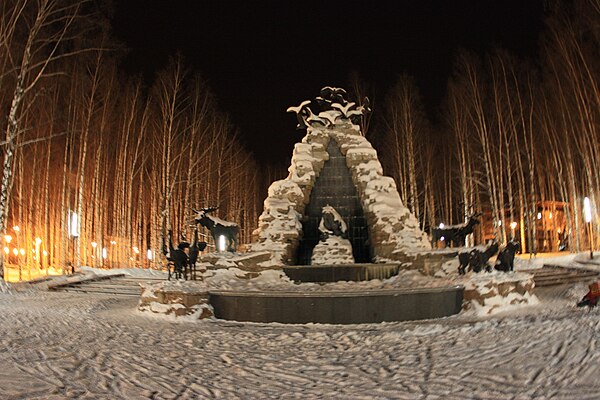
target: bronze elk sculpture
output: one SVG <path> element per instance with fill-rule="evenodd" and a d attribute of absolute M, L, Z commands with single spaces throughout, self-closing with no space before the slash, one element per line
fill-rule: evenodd
<path fill-rule="evenodd" d="M 218 207 L 209 207 L 205 208 L 202 208 L 198 210 L 194 209 L 193 210 L 196 215 L 194 219 L 196 224 L 199 224 L 208 229 L 217 247 L 219 244 L 220 237 L 224 237 L 226 250 L 232 252 L 236 251 L 238 244 L 239 227 L 236 223 L 223 220 L 211 214 L 210 213 L 218 209 Z"/>

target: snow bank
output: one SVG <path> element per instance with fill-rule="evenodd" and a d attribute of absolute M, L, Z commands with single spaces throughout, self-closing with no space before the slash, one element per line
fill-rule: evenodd
<path fill-rule="evenodd" d="M 293 283 L 282 270 L 278 269 L 251 272 L 236 268 L 206 270 L 201 281 L 173 281 L 163 282 L 154 286 L 169 290 L 178 291 L 184 293 L 192 293 L 204 290 L 261 291 L 311 292 L 320 291 L 362 291 L 388 289 L 428 288 L 451 286 L 455 284 L 452 280 L 432 278 L 413 270 L 401 271 L 396 275 L 384 280 L 374 279 L 367 281 L 343 281 L 328 283 Z"/>
<path fill-rule="evenodd" d="M 533 275 L 524 273 L 512 272 L 507 273 L 503 272 L 495 271 L 490 273 L 468 273 L 464 278 L 456 280 L 465 287 L 464 294 L 463 309 L 470 313 L 480 316 L 495 314 L 499 312 L 510 310 L 527 305 L 535 305 L 539 303 L 538 299 L 533 293 L 534 286 Z"/>
<path fill-rule="evenodd" d="M 98 276 L 106 276 L 124 274 L 132 277 L 139 278 L 157 278 L 166 279 L 167 275 L 166 271 L 157 270 L 153 269 L 131 268 L 115 269 L 105 269 L 83 266 L 79 269 L 85 274 L 92 274 Z"/>

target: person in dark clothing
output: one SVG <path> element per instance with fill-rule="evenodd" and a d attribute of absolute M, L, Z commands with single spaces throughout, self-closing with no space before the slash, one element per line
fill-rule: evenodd
<path fill-rule="evenodd" d="M 595 307 L 597 305 L 600 298 L 600 282 L 595 282 L 589 285 L 589 291 L 577 305 L 578 307 L 582 307 L 587 306 L 591 308 Z"/>

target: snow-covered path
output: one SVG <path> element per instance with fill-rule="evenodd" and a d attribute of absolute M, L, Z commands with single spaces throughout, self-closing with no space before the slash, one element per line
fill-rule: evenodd
<path fill-rule="evenodd" d="M 600 398 L 600 310 L 587 311 L 571 307 L 569 298 L 519 313 L 476 322 L 463 316 L 432 322 L 345 326 L 250 324 L 227 322 L 174 322 L 142 315 L 134 310 L 135 300 L 39 292 L 13 295 L 0 294 L 0 399 L 40 398 L 108 398 L 113 399 L 162 398 L 233 398 L 256 399 L 270 398 L 415 399 L 527 399 L 531 398 L 596 399 Z"/>

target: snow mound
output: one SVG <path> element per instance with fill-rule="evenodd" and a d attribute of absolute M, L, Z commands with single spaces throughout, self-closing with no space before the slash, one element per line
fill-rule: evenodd
<path fill-rule="evenodd" d="M 458 281 L 465 286 L 464 294 L 463 309 L 470 313 L 480 316 L 490 315 L 528 305 L 536 305 L 540 302 L 533 293 L 534 286 L 533 275 L 524 273 L 513 272 L 509 273 L 495 271 L 490 273 L 468 274 L 463 278 Z"/>

